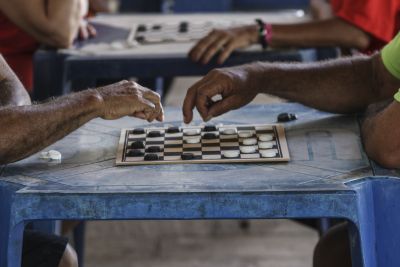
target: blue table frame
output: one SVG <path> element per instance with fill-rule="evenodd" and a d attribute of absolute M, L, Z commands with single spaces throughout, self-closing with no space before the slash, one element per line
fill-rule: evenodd
<path fill-rule="evenodd" d="M 129 167 L 115 167 L 115 153 L 121 127 L 132 127 L 143 124 L 138 120 L 125 118 L 115 121 L 94 120 L 50 147 L 63 153 L 63 162 L 58 164 L 40 161 L 36 154 L 20 162 L 1 167 L 0 188 L 0 266 L 19 267 L 23 229 L 28 222 L 47 222 L 66 219 L 93 220 L 144 219 L 160 220 L 177 219 L 263 219 L 286 218 L 340 218 L 349 220 L 352 253 L 354 266 L 374 267 L 383 266 L 400 266 L 400 256 L 397 250 L 400 244 L 400 232 L 397 228 L 400 222 L 400 202 L 396 201 L 400 193 L 400 182 L 398 178 L 377 175 L 383 174 L 398 175 L 394 172 L 377 168 L 367 159 L 360 141 L 357 116 L 341 116 L 321 112 L 296 104 L 276 104 L 278 105 L 251 106 L 229 113 L 219 118 L 216 122 L 229 123 L 274 123 L 277 114 L 283 111 L 298 113 L 299 120 L 285 124 L 291 158 L 290 163 L 258 164 L 228 164 L 168 165 Z M 167 123 L 180 124 L 176 119 L 180 117 L 180 110 L 166 108 Z"/>

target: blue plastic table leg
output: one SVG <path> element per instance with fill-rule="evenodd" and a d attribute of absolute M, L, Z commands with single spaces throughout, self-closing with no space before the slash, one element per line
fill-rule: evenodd
<path fill-rule="evenodd" d="M 350 240 L 353 250 L 353 266 L 376 267 L 389 267 L 400 266 L 400 234 L 399 228 L 400 224 L 400 201 L 398 200 L 400 195 L 400 179 L 383 177 L 381 178 L 372 178 L 367 181 L 353 185 L 358 194 L 358 225 L 354 224 L 350 229 Z M 362 252 L 363 260 L 359 257 Z M 355 228 L 358 227 L 358 232 Z"/>
<path fill-rule="evenodd" d="M 7 250 L 8 248 L 7 257 L 7 264 L 3 266 L 12 267 L 20 267 L 21 265 L 22 246 L 23 244 L 23 233 L 25 228 L 25 224 L 26 223 L 22 222 L 12 226 L 10 229 Z"/>
<path fill-rule="evenodd" d="M 73 235 L 74 237 L 74 241 L 75 249 L 77 253 L 78 259 L 78 265 L 79 267 L 83 267 L 84 265 L 84 255 L 85 249 L 84 251 L 85 242 L 84 242 L 86 222 L 85 221 L 81 221 L 78 226 L 75 227 Z"/>

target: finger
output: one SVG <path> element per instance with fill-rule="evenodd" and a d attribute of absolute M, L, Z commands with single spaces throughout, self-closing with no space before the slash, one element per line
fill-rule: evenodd
<path fill-rule="evenodd" d="M 201 63 L 204 64 L 208 64 L 212 57 L 220 51 L 221 51 L 221 48 L 223 48 L 225 44 L 229 42 L 229 38 L 225 37 L 221 37 L 221 38 L 216 39 L 213 43 L 209 45 L 207 49 L 203 55 L 201 59 Z"/>
<path fill-rule="evenodd" d="M 212 101 L 212 97 L 218 94 L 222 94 L 223 90 L 223 87 L 217 82 L 219 81 L 212 81 L 212 80 L 208 82 L 203 84 L 202 86 L 197 89 L 197 92 L 195 104 L 198 111 L 200 115 L 204 121 L 208 121 L 210 119 L 209 112 L 210 107 L 210 103 L 214 103 Z"/>
<path fill-rule="evenodd" d="M 193 110 L 195 106 L 196 99 L 197 93 L 197 89 L 202 86 L 202 84 L 206 83 L 208 80 L 208 73 L 206 76 L 198 81 L 194 84 L 187 90 L 185 98 L 183 102 L 182 109 L 183 116 L 184 120 L 185 123 L 189 123 L 192 121 L 193 117 Z"/>
<path fill-rule="evenodd" d="M 224 49 L 220 54 L 217 61 L 218 64 L 223 64 L 226 60 L 237 47 L 236 46 L 233 40 L 231 40 L 224 48 Z"/>
<path fill-rule="evenodd" d="M 95 37 L 97 35 L 97 31 L 95 27 L 93 25 L 89 24 L 88 23 L 87 28 L 88 32 L 90 37 Z"/>
<path fill-rule="evenodd" d="M 218 37 L 219 39 L 219 33 L 217 33 L 214 31 L 212 32 L 204 38 L 199 41 L 191 50 L 189 53 L 189 56 L 193 61 L 198 62 L 200 58 L 201 58 L 205 51 L 211 43 L 213 43 Z"/>
<path fill-rule="evenodd" d="M 139 118 L 145 120 L 146 119 L 146 115 L 142 112 L 135 112 L 133 115 L 133 117 Z"/>
<path fill-rule="evenodd" d="M 208 115 L 210 119 L 214 117 L 216 117 L 228 112 L 231 110 L 238 108 L 238 105 L 236 100 L 234 96 L 230 96 L 226 98 L 225 98 L 220 101 L 213 103 L 209 109 Z"/>
<path fill-rule="evenodd" d="M 80 37 L 83 41 L 84 40 L 88 39 L 89 34 L 87 30 L 87 27 L 85 26 L 81 26 L 79 32 L 80 30 Z"/>
<path fill-rule="evenodd" d="M 152 119 L 156 119 L 160 121 L 161 121 L 164 119 L 164 115 L 163 108 L 162 108 L 160 95 L 148 89 L 144 89 L 146 90 L 144 94 L 143 95 L 146 99 L 152 102 L 155 106 L 154 118 Z"/>
<path fill-rule="evenodd" d="M 160 111 L 156 119 L 161 122 L 164 121 L 164 111 L 162 106 L 160 103 Z"/>

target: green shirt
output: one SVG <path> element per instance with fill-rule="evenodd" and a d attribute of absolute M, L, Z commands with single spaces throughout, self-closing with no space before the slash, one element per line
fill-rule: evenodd
<path fill-rule="evenodd" d="M 382 57 L 383 63 L 388 71 L 393 75 L 399 79 L 400 79 L 400 33 L 398 33 L 396 37 L 388 44 L 383 48 L 381 53 Z"/>

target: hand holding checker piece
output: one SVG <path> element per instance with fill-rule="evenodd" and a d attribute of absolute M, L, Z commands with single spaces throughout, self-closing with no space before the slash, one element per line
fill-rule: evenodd
<path fill-rule="evenodd" d="M 289 155 L 283 126 L 278 124 L 272 124 L 270 125 L 226 125 L 218 126 L 214 125 L 198 126 L 170 127 L 151 127 L 147 128 L 123 129 L 121 132 L 121 136 L 117 154 L 116 165 L 123 165 L 171 164 L 188 163 L 232 163 L 289 161 Z"/>

